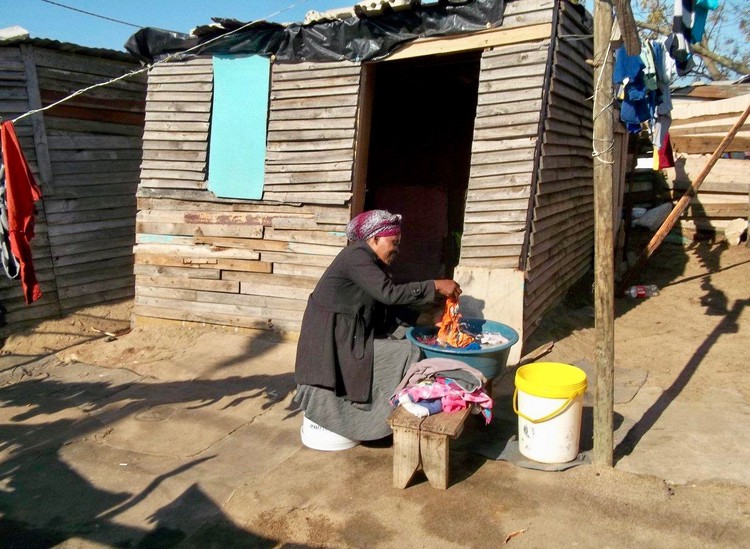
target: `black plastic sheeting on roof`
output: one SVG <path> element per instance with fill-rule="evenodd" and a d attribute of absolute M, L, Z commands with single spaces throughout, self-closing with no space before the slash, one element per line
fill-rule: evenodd
<path fill-rule="evenodd" d="M 169 54 L 184 51 L 220 36 L 218 40 L 192 51 L 190 55 L 255 54 L 271 58 L 278 62 L 318 62 L 347 60 L 359 62 L 383 58 L 403 43 L 422 37 L 452 35 L 501 26 L 505 0 L 470 0 L 462 5 L 444 4 L 401 11 L 388 11 L 376 16 L 324 21 L 306 25 L 298 24 L 284 25 L 261 21 L 235 34 L 225 34 L 244 25 L 236 20 L 215 19 L 223 28 L 208 26 L 196 29 L 197 37 L 153 28 L 141 29 L 128 39 L 124 47 L 134 55 L 149 62 Z"/>

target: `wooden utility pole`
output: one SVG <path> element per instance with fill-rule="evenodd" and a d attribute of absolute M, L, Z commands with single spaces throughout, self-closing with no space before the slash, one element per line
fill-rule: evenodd
<path fill-rule="evenodd" d="M 594 0 L 594 85 L 593 130 L 594 165 L 593 174 L 595 229 L 595 328 L 596 342 L 595 357 L 596 367 L 594 421 L 594 464 L 613 466 L 613 403 L 614 381 L 614 239 L 613 216 L 613 85 L 613 51 L 610 43 L 614 18 L 611 0 Z"/>

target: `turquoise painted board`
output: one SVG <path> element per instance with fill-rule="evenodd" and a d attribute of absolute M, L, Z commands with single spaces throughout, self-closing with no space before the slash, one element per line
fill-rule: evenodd
<path fill-rule="evenodd" d="M 138 238 L 139 242 L 144 243 L 153 243 L 168 244 L 174 241 L 175 235 L 163 235 L 155 234 L 139 233 Z"/>
<path fill-rule="evenodd" d="M 213 60 L 214 82 L 208 173 L 208 188 L 218 196 L 226 198 L 261 199 L 263 190 L 270 69 L 270 60 L 259 56 L 215 56 Z"/>

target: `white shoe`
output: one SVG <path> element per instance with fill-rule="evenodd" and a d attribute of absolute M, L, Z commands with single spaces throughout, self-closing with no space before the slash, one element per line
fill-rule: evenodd
<path fill-rule="evenodd" d="M 328 430 L 303 416 L 303 423 L 300 429 L 302 443 L 307 447 L 312 449 L 324 451 L 337 451 L 349 449 L 357 446 L 359 442 L 347 438 Z"/>

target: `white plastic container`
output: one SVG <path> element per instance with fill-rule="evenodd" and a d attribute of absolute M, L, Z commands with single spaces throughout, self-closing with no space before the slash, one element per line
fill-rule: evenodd
<path fill-rule="evenodd" d="M 565 463 L 575 459 L 579 451 L 583 397 L 587 384 L 586 373 L 574 366 L 557 363 L 535 363 L 520 367 L 516 373 L 516 393 L 514 397 L 514 410 L 518 416 L 518 426 L 519 450 L 525 457 L 541 463 Z"/>
<path fill-rule="evenodd" d="M 302 443 L 307 447 L 315 450 L 328 451 L 337 451 L 349 449 L 357 446 L 359 442 L 347 438 L 328 430 L 307 418 L 303 414 L 303 423 L 300 430 Z"/>

